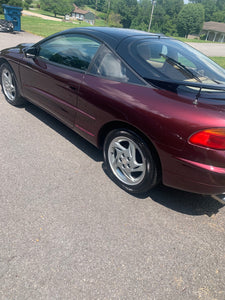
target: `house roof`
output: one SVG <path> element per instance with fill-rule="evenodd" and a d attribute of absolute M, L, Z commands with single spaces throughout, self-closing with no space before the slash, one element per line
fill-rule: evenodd
<path fill-rule="evenodd" d="M 73 4 L 75 8 L 73 12 L 85 15 L 85 14 L 89 13 L 89 11 L 83 10 L 79 8 L 74 4 Z"/>
<path fill-rule="evenodd" d="M 205 22 L 203 26 L 203 30 L 210 31 L 222 32 L 225 33 L 225 23 L 222 23 L 210 21 L 211 22 Z"/>

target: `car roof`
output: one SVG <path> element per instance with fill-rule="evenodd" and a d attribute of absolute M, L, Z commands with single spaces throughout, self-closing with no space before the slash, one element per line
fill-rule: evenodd
<path fill-rule="evenodd" d="M 146 37 L 150 37 L 163 36 L 165 35 L 154 33 L 150 33 L 138 30 L 130 29 L 119 28 L 105 27 L 82 27 L 78 28 L 74 28 L 63 31 L 62 33 L 77 33 L 86 34 L 99 39 L 99 40 L 103 41 L 108 44 L 108 45 L 114 49 L 119 45 L 121 41 L 129 37 L 138 37 L 143 38 L 144 36 Z"/>

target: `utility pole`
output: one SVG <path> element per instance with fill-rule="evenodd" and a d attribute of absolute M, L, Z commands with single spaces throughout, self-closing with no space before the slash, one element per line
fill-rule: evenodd
<path fill-rule="evenodd" d="M 108 0 L 108 5 L 107 14 L 106 19 L 107 17 L 107 24 L 109 20 L 110 7 L 111 5 L 111 0 Z"/>
<path fill-rule="evenodd" d="M 96 1 L 95 7 L 95 11 L 94 24 L 95 24 L 96 19 L 97 7 L 97 3 L 98 5 L 97 0 Z"/>
<path fill-rule="evenodd" d="M 154 9 L 154 5 L 155 7 L 156 1 L 154 0 L 152 0 L 152 9 L 150 19 L 148 28 L 148 32 L 150 32 L 150 31 L 152 20 Z"/>

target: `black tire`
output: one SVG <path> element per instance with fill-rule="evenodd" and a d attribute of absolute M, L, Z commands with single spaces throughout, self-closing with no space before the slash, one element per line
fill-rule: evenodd
<path fill-rule="evenodd" d="M 0 68 L 0 81 L 2 88 L 2 90 L 4 94 L 7 101 L 8 102 L 12 105 L 15 106 L 19 106 L 24 104 L 25 103 L 25 99 L 22 98 L 19 91 L 17 84 L 15 75 L 12 69 L 8 63 L 3 63 Z"/>
<path fill-rule="evenodd" d="M 136 195 L 146 195 L 158 182 L 158 177 L 160 173 L 157 167 L 157 164 L 154 160 L 154 156 L 145 142 L 141 137 L 132 131 L 125 129 L 115 129 L 108 134 L 105 140 L 103 149 L 105 170 L 109 177 L 119 186 L 127 192 Z"/>

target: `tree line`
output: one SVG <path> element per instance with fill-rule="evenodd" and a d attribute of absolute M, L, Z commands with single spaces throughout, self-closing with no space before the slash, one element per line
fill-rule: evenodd
<path fill-rule="evenodd" d="M 225 0 L 189 0 L 189 4 L 184 4 L 183 0 L 76 0 L 75 3 L 80 8 L 87 6 L 95 10 L 96 10 L 98 16 L 105 19 L 110 27 L 111 26 L 138 29 L 147 31 L 153 6 L 154 4 L 154 9 L 151 27 L 151 32 L 158 32 L 173 36 L 186 36 L 189 34 L 198 34 L 203 26 L 204 21 L 208 21 L 225 22 Z M 56 15 L 63 15 L 73 10 L 73 6 L 74 0 L 40 0 L 40 5 L 41 9 L 52 12 Z M 2 3 L 19 6 L 29 6 L 32 0 L 0 0 L 0 10 Z"/>
<path fill-rule="evenodd" d="M 12 6 L 22 7 L 26 9 L 28 9 L 31 4 L 34 1 L 32 0 L 0 0 L 0 13 L 4 13 L 3 12 L 2 4 L 4 4 Z"/>

